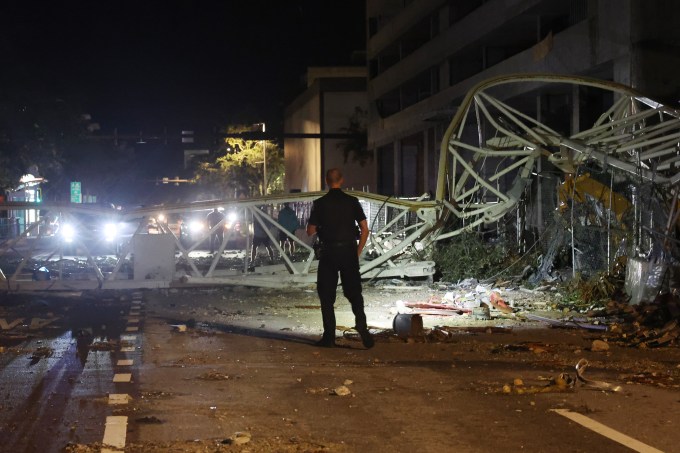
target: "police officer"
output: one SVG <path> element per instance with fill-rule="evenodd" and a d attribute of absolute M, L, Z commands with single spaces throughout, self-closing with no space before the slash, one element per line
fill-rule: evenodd
<path fill-rule="evenodd" d="M 220 247 L 223 240 L 224 228 L 220 226 L 215 232 L 210 235 L 210 254 L 214 253 L 215 249 Z M 218 208 L 214 208 L 214 210 L 208 214 L 206 219 L 209 227 L 211 229 L 217 225 L 225 219 L 224 214 L 219 211 Z"/>
<path fill-rule="evenodd" d="M 320 300 L 323 324 L 323 336 L 315 345 L 325 347 L 334 347 L 336 324 L 334 309 L 339 272 L 342 280 L 343 293 L 350 302 L 355 316 L 356 329 L 359 333 L 366 348 L 372 348 L 374 341 L 367 327 L 358 258 L 365 245 L 368 235 L 368 229 L 366 217 L 357 198 L 344 193 L 341 188 L 344 181 L 341 170 L 334 168 L 327 171 L 326 180 L 329 190 L 327 194 L 314 201 L 307 228 L 308 236 L 318 234 L 321 244 L 321 253 L 317 276 L 317 290 Z M 357 245 L 357 224 L 359 225 L 360 233 Z"/>

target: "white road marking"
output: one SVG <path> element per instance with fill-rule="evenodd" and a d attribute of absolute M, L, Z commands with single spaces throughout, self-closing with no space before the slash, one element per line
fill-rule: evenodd
<path fill-rule="evenodd" d="M 126 327 L 126 332 L 135 332 L 139 331 L 139 327 L 137 326 L 132 326 L 130 327 Z"/>
<path fill-rule="evenodd" d="M 132 366 L 133 362 L 133 360 L 131 359 L 122 359 L 117 361 L 117 366 Z"/>
<path fill-rule="evenodd" d="M 105 429 L 102 444 L 116 448 L 125 448 L 126 436 L 128 416 L 107 416 Z"/>
<path fill-rule="evenodd" d="M 131 382 L 131 377 L 132 377 L 131 373 L 116 373 L 118 374 L 114 374 L 113 381 L 115 383 L 127 383 Z"/>
<path fill-rule="evenodd" d="M 662 451 L 641 442 L 579 413 L 572 412 L 567 409 L 551 409 L 552 411 L 569 419 L 599 434 L 623 445 L 635 451 L 643 453 L 663 453 Z"/>
<path fill-rule="evenodd" d="M 111 405 L 119 405 L 128 404 L 131 399 L 130 395 L 126 394 L 109 394 L 108 404 Z"/>
<path fill-rule="evenodd" d="M 136 335 L 121 335 L 121 340 L 124 341 L 136 341 L 137 337 Z"/>
<path fill-rule="evenodd" d="M 136 350 L 136 348 L 134 347 L 123 347 L 119 350 L 122 352 L 135 352 Z"/>

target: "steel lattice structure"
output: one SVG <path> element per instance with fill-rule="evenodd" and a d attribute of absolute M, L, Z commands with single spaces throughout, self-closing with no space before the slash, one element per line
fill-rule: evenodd
<path fill-rule="evenodd" d="M 629 174 L 637 179 L 659 185 L 671 194 L 680 178 L 674 167 L 680 159 L 680 115 L 677 111 L 647 98 L 624 86 L 595 79 L 543 74 L 516 74 L 486 80 L 469 90 L 447 129 L 441 143 L 436 198 L 401 199 L 363 192 L 348 192 L 360 199 L 368 217 L 371 235 L 360 261 L 363 277 L 422 277 L 434 274 L 435 264 L 428 258 L 427 249 L 438 241 L 499 220 L 515 209 L 535 175 L 537 163 L 542 156 L 566 174 L 578 173 L 579 166 L 591 162 Z M 0 203 L 0 210 L 39 209 L 63 220 L 77 222 L 82 216 L 107 217 L 133 225 L 134 229 L 106 269 L 97 258 L 97 238 L 82 237 L 74 239 L 88 270 L 86 278 L 75 279 L 64 270 L 66 255 L 63 243 L 46 233 L 48 220 L 44 217 L 30 225 L 19 235 L 0 243 L 0 258 L 13 264 L 5 270 L 4 283 L 12 291 L 138 288 L 163 288 L 186 285 L 242 285 L 280 287 L 309 284 L 315 281 L 316 262 L 313 249 L 306 240 L 286 233 L 302 252 L 294 260 L 281 249 L 276 238 L 282 229 L 270 213 L 284 202 L 292 202 L 303 208 L 324 193 L 316 192 L 245 199 L 230 199 L 142 208 L 115 212 L 78 205 Z M 162 215 L 205 213 L 216 207 L 239 214 L 242 220 L 241 231 L 249 231 L 255 222 L 263 226 L 279 256 L 278 263 L 253 268 L 246 257 L 238 257 L 227 270 L 220 265 L 221 254 L 237 233 L 234 228 L 226 229 L 218 251 L 200 266 L 194 254 L 216 230 L 228 223 L 227 219 L 188 242 L 158 218 Z M 521 100 L 553 87 L 566 93 L 581 89 L 600 90 L 608 94 L 599 98 L 612 101 L 602 106 L 594 123 L 567 133 L 523 111 Z M 125 269 L 142 261 L 139 244 L 156 241 L 151 236 L 163 237 L 161 255 L 171 253 L 176 267 L 171 273 L 140 275 Z M 33 270 L 43 265 L 51 271 L 49 280 L 36 279 Z M 150 233 L 149 224 L 155 224 L 156 232 Z M 246 251 L 251 243 L 246 233 Z"/>

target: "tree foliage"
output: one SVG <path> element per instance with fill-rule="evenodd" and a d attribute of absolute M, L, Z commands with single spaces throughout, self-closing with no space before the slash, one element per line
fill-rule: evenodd
<path fill-rule="evenodd" d="M 443 280 L 453 282 L 472 277 L 479 279 L 487 278 L 495 274 L 503 268 L 509 255 L 503 244 L 486 242 L 475 232 L 465 232 L 446 241 L 438 243 L 433 255 L 434 260 Z"/>
<path fill-rule="evenodd" d="M 351 156 L 352 161 L 359 163 L 362 166 L 373 160 L 373 154 L 368 148 L 366 123 L 368 116 L 368 111 L 360 107 L 356 106 L 353 114 L 348 119 L 348 125 L 340 129 L 351 137 L 338 143 L 338 147 L 343 151 L 344 162 L 346 163 Z"/>
<path fill-rule="evenodd" d="M 65 99 L 44 95 L 38 92 L 17 90 L 0 101 L 0 189 L 4 191 L 17 187 L 21 176 L 27 173 L 46 178 L 47 182 L 42 185 L 44 199 L 67 201 L 70 181 L 80 181 L 83 185 L 84 192 L 100 196 L 114 194 L 127 187 L 134 178 L 135 162 L 134 150 L 128 146 L 98 140 L 95 134 L 99 127 L 87 114 L 83 114 L 78 101 L 74 99 Z"/>
<path fill-rule="evenodd" d="M 266 150 L 267 168 L 267 193 L 271 194 L 283 191 L 284 162 L 283 151 L 276 143 L 266 140 L 248 140 L 237 137 L 226 137 L 214 155 L 198 163 L 195 173 L 196 181 L 208 189 L 217 197 L 223 198 L 260 195 L 264 193 L 263 168 L 264 157 Z M 249 126 L 237 125 L 228 127 L 226 131 L 229 135 L 252 131 Z"/>
<path fill-rule="evenodd" d="M 77 139 L 84 131 L 79 123 L 79 118 L 65 101 L 55 98 L 46 98 L 32 92 L 18 92 L 0 101 L 0 188 L 7 190 L 17 186 L 22 175 L 31 171 L 52 181 L 59 181 L 63 173 L 63 150 L 65 144 Z"/>

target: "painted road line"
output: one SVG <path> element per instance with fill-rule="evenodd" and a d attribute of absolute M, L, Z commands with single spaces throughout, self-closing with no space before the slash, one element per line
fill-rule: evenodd
<path fill-rule="evenodd" d="M 113 382 L 116 383 L 127 383 L 131 382 L 132 377 L 131 373 L 116 373 L 113 378 Z"/>
<path fill-rule="evenodd" d="M 136 348 L 133 346 L 129 346 L 131 347 L 123 347 L 119 350 L 122 352 L 136 352 Z"/>
<path fill-rule="evenodd" d="M 107 446 L 110 446 L 116 448 L 125 448 L 126 436 L 128 416 L 107 416 L 105 429 L 102 443 Z"/>
<path fill-rule="evenodd" d="M 140 318 L 136 316 L 129 316 L 127 320 L 128 324 L 137 324 L 140 322 Z"/>
<path fill-rule="evenodd" d="M 625 446 L 635 451 L 643 453 L 663 453 L 662 451 L 641 442 L 579 413 L 572 412 L 567 409 L 551 409 L 552 411 L 569 419 L 599 434 Z"/>
<path fill-rule="evenodd" d="M 130 327 L 126 327 L 126 332 L 135 332 L 139 331 L 139 327 L 137 326 L 128 326 Z"/>
<path fill-rule="evenodd" d="M 122 405 L 127 404 L 129 403 L 131 399 L 130 395 L 126 394 L 109 394 L 108 403 L 110 405 Z"/>
<path fill-rule="evenodd" d="M 136 335 L 121 335 L 120 339 L 122 340 L 120 341 L 136 341 L 137 337 Z"/>
<path fill-rule="evenodd" d="M 133 360 L 131 359 L 122 359 L 117 361 L 117 366 L 132 366 L 133 362 Z"/>

